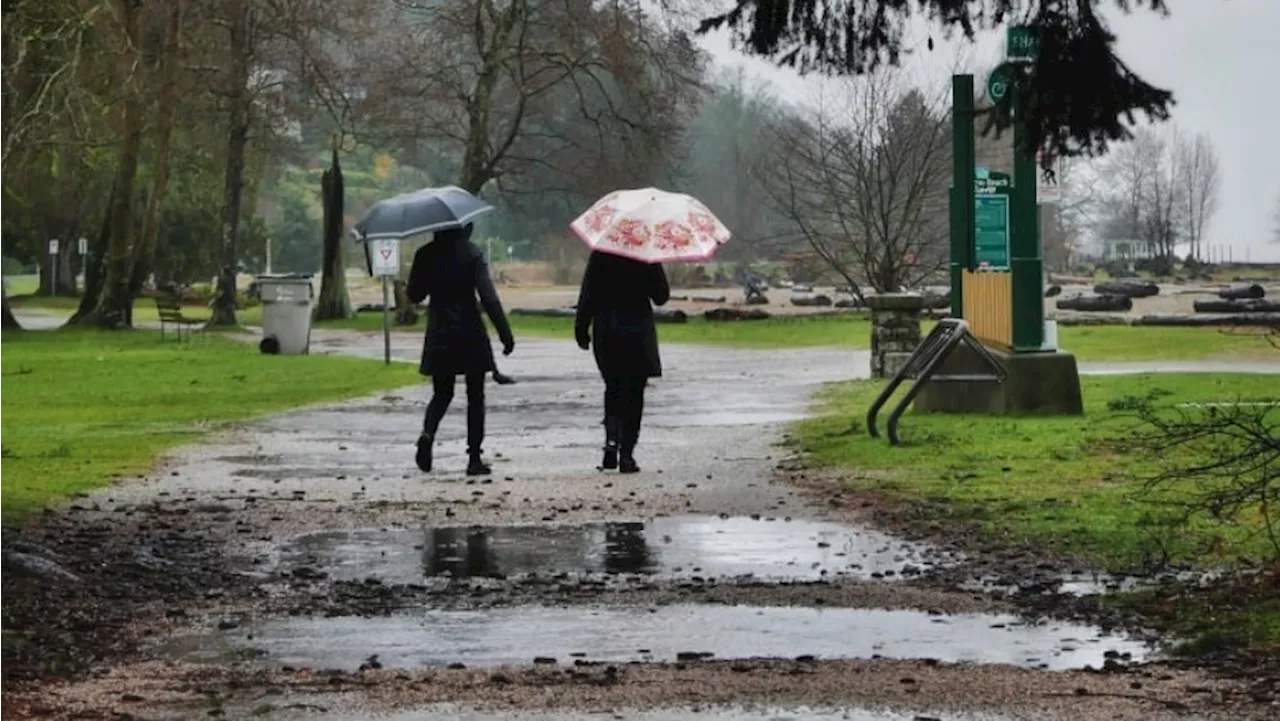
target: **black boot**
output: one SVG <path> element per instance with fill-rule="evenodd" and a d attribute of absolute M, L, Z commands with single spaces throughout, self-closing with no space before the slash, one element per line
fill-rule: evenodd
<path fill-rule="evenodd" d="M 601 465 L 602 470 L 612 470 L 619 468 L 618 433 L 618 425 L 616 420 L 611 418 L 606 418 L 605 423 L 606 440 Z"/>
<path fill-rule="evenodd" d="M 433 448 L 434 438 L 433 434 L 423 432 L 419 437 L 417 441 L 416 463 L 420 470 L 424 472 L 431 472 L 433 463 Z"/>
<path fill-rule="evenodd" d="M 495 382 L 500 385 L 508 385 L 515 384 L 517 381 L 513 378 L 497 370 L 493 370 L 492 375 Z"/>
<path fill-rule="evenodd" d="M 470 453 L 469 463 L 466 469 L 466 475 L 471 476 L 477 476 L 490 475 L 492 471 L 491 467 L 482 460 L 480 452 L 475 451 Z"/>
<path fill-rule="evenodd" d="M 632 474 L 639 473 L 641 469 L 638 465 L 633 456 L 633 452 L 627 448 L 621 451 L 618 468 L 620 473 L 625 474 Z"/>

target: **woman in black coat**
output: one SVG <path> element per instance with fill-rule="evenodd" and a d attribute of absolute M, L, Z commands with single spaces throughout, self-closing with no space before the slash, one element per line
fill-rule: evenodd
<path fill-rule="evenodd" d="M 579 347 L 584 350 L 591 348 L 594 333 L 594 356 L 605 385 L 604 407 L 606 440 L 602 465 L 606 469 L 617 469 L 623 473 L 639 472 L 633 453 L 639 437 L 647 379 L 663 375 L 652 305 L 664 305 L 670 296 L 668 281 L 661 266 L 596 251 L 590 256 L 583 278 L 576 312 L 575 335 Z"/>
<path fill-rule="evenodd" d="M 432 378 L 433 394 L 426 411 L 423 431 L 417 442 L 416 462 L 423 472 L 431 471 L 433 445 L 437 429 L 453 398 L 458 374 L 465 377 L 467 392 L 467 438 L 469 461 L 466 471 L 467 475 L 488 475 L 492 470 L 481 458 L 485 427 L 484 381 L 486 374 L 497 370 L 487 330 L 481 317 L 481 307 L 488 316 L 499 334 L 505 356 L 514 349 L 514 338 L 491 279 L 483 253 L 470 239 L 473 226 L 468 224 L 464 229 L 438 231 L 433 241 L 421 247 L 415 254 L 407 286 L 407 296 L 415 304 L 430 296 L 420 373 Z"/>

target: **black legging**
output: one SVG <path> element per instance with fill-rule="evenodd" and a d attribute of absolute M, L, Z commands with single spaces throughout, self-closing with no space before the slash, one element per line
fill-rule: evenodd
<path fill-rule="evenodd" d="M 485 402 L 484 387 L 485 373 L 466 375 L 467 403 L 467 436 L 468 452 L 473 455 L 480 453 L 484 439 L 485 427 Z M 439 426 L 455 394 L 456 375 L 437 375 L 432 377 L 433 395 L 427 407 L 424 420 L 424 432 L 434 437 Z"/>
<path fill-rule="evenodd" d="M 606 377 L 604 401 L 607 432 L 611 421 L 616 423 L 617 440 L 622 450 L 627 453 L 633 451 L 638 442 L 644 406 L 644 397 L 647 381 L 646 377 Z"/>

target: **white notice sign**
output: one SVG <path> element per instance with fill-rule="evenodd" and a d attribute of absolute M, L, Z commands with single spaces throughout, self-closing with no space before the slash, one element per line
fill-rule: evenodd
<path fill-rule="evenodd" d="M 59 253 L 59 239 L 50 239 L 48 243 L 48 249 L 49 254 L 54 255 Z"/>
<path fill-rule="evenodd" d="M 78 241 L 78 249 L 80 255 L 87 255 L 88 251 L 88 239 L 84 237 L 80 237 Z"/>
<path fill-rule="evenodd" d="M 399 245 L 399 240 L 391 240 L 375 240 L 369 241 L 372 260 L 372 271 L 374 276 L 397 276 L 400 268 Z"/>

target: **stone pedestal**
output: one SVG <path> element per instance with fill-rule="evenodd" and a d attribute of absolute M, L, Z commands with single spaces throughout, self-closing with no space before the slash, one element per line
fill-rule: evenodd
<path fill-rule="evenodd" d="M 1008 375 L 1004 383 L 986 382 L 929 382 L 924 384 L 912 407 L 918 412 L 940 412 L 1055 415 L 1082 415 L 1083 409 L 1080 380 L 1075 356 L 1062 351 L 1027 353 L 1016 353 L 988 347 L 989 351 L 1004 365 Z M 986 367 L 968 346 L 960 345 L 942 362 L 935 374 L 941 375 L 986 373 Z"/>
<path fill-rule="evenodd" d="M 868 297 L 866 301 L 869 308 L 872 326 L 871 335 L 871 377 L 876 378 L 886 378 L 894 376 L 904 365 L 921 340 L 921 319 L 924 306 L 924 298 L 917 294 L 885 294 Z"/>

